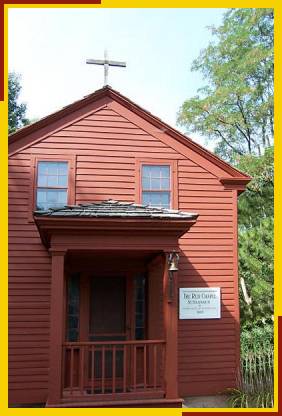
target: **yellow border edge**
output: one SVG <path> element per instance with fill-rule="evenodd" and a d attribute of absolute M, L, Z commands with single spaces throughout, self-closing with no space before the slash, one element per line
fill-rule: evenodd
<path fill-rule="evenodd" d="M 282 147 L 281 140 L 275 139 L 275 214 L 275 277 L 274 281 L 275 291 L 275 315 L 274 328 L 275 350 L 274 365 L 275 369 L 274 398 L 274 407 L 270 409 L 259 409 L 255 408 L 243 409 L 233 409 L 229 408 L 211 409 L 188 408 L 178 409 L 157 408 L 151 409 L 124 408 L 120 409 L 105 409 L 60 408 L 56 409 L 24 408 L 8 408 L 8 367 L 7 363 L 8 349 L 8 323 L 7 319 L 8 301 L 8 218 L 7 214 L 8 194 L 7 156 L 8 152 L 7 136 L 8 132 L 8 43 L 8 8 L 19 8 L 139 8 L 171 8 L 171 3 L 166 0 L 136 0 L 133 4 L 127 0 L 102 0 L 102 5 L 80 4 L 13 4 L 4 4 L 4 102 L 0 100 L 0 118 L 6 122 L 0 122 L 1 149 L 0 153 L 1 191 L 1 213 L 0 218 L 1 246 L 0 274 L 2 282 L 2 298 L 0 303 L 1 311 L 1 327 L 4 338 L 0 344 L 2 361 L 0 383 L 1 388 L 0 395 L 0 405 L 1 415 L 31 415 L 52 414 L 52 416 L 73 414 L 78 415 L 95 414 L 95 416 L 108 416 L 111 412 L 117 415 L 130 415 L 143 416 L 145 411 L 147 415 L 181 415 L 182 411 L 191 412 L 205 412 L 209 413 L 218 412 L 242 413 L 257 412 L 278 412 L 278 324 L 277 316 L 282 314 L 282 299 L 278 295 L 282 290 L 282 279 L 277 278 L 282 270 L 281 263 L 282 256 L 277 254 L 282 251 L 282 245 L 277 238 L 282 230 L 282 222 L 279 218 L 278 212 L 282 212 L 282 199 L 278 200 L 277 179 L 282 173 L 281 161 Z M 281 37 L 282 28 L 281 9 L 280 3 L 272 1 L 251 0 L 247 1 L 239 0 L 233 1 L 215 0 L 205 0 L 199 1 L 191 0 L 187 6 L 187 0 L 175 0 L 173 8 L 217 8 L 240 7 L 244 8 L 253 7 L 261 8 L 266 7 L 274 8 L 275 14 L 275 108 L 279 108 L 278 104 L 281 100 L 282 91 L 278 87 L 282 70 L 278 41 Z M 275 111 L 275 138 L 281 137 L 282 133 L 278 118 L 278 111 Z"/>

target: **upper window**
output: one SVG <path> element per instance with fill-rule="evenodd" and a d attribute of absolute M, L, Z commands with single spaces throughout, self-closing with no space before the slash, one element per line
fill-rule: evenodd
<path fill-rule="evenodd" d="M 147 205 L 154 207 L 171 208 L 171 180 L 170 165 L 146 165 L 145 163 L 142 167 L 142 204 Z"/>
<path fill-rule="evenodd" d="M 68 162 L 46 161 L 39 161 L 37 171 L 36 203 L 36 209 L 41 210 L 46 210 L 50 208 L 59 208 L 64 206 L 67 204 L 68 184 Z"/>

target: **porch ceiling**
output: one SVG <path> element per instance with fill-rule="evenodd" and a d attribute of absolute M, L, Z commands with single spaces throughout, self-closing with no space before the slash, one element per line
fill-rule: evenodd
<path fill-rule="evenodd" d="M 47 248 L 60 246 L 66 250 L 87 249 L 119 248 L 148 249 L 156 248 L 160 249 L 177 244 L 178 240 L 196 221 L 199 214 L 161 208 L 157 208 L 131 203 L 109 200 L 88 204 L 72 205 L 57 209 L 50 209 L 46 211 L 34 211 L 35 222 L 39 230 L 42 241 Z"/>

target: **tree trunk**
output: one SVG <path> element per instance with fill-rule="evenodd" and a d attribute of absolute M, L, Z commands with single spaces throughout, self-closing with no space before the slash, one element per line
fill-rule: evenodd
<path fill-rule="evenodd" d="M 244 299 L 247 305 L 249 305 L 253 302 L 252 301 L 251 297 L 249 297 L 245 283 L 245 281 L 243 277 L 240 278 L 240 283 Z"/>

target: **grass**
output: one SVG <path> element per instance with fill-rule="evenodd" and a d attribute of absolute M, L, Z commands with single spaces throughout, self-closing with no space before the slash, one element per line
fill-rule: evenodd
<path fill-rule="evenodd" d="M 229 402 L 230 406 L 234 408 L 270 408 L 274 406 L 273 385 L 273 346 L 268 344 L 266 346 L 245 349 L 241 354 L 241 366 L 238 385 L 238 389 L 232 389 L 228 392 L 230 393 Z"/>

